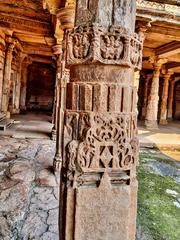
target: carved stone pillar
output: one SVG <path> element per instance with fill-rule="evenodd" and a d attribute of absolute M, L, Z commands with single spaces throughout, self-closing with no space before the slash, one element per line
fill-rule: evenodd
<path fill-rule="evenodd" d="M 5 53 L 5 35 L 0 29 L 0 111 L 1 113 L 1 109 L 2 95 L 3 85 L 4 69 Z"/>
<path fill-rule="evenodd" d="M 149 81 L 152 76 L 150 75 L 149 75 L 143 80 L 145 81 L 144 86 L 144 90 L 143 103 L 142 107 L 141 120 L 144 120 L 146 115 L 147 106 L 148 96 L 148 89 Z"/>
<path fill-rule="evenodd" d="M 22 64 L 21 77 L 22 75 L 21 80 L 21 88 L 20 103 L 20 110 L 22 111 L 26 111 L 26 102 L 27 88 L 28 72 L 28 65 L 32 63 L 32 61 L 27 57 L 26 57 L 23 62 Z"/>
<path fill-rule="evenodd" d="M 69 82 L 69 70 L 65 68 L 66 48 L 66 43 L 63 39 L 62 44 L 63 44 L 62 49 L 62 53 L 59 60 L 60 63 L 59 68 L 58 81 L 59 89 L 57 90 L 59 95 L 59 99 L 58 102 L 59 102 L 57 110 L 57 119 L 56 124 L 57 124 L 56 145 L 56 154 L 53 163 L 54 172 L 57 174 L 60 174 L 62 165 L 62 159 L 63 145 L 64 125 L 64 112 L 66 108 L 66 94 L 67 82 Z M 57 10 L 57 17 L 60 21 L 61 23 L 61 27 L 64 31 L 64 34 L 69 28 L 69 30 L 73 28 L 74 26 L 74 21 L 75 7 L 71 6 Z"/>
<path fill-rule="evenodd" d="M 136 102 L 137 100 L 137 104 L 136 108 L 137 113 L 138 115 L 138 91 L 139 87 L 140 75 L 140 71 L 138 70 L 134 72 L 134 85 L 137 89 L 137 98 Z"/>
<path fill-rule="evenodd" d="M 15 45 L 14 42 L 9 42 L 7 46 L 5 62 L 4 73 L 3 87 L 2 104 L 2 111 L 6 113 L 7 113 L 8 109 L 9 99 L 10 90 L 10 86 L 11 80 L 10 82 L 11 74 L 11 66 L 13 55 L 12 56 L 13 50 Z"/>
<path fill-rule="evenodd" d="M 145 122 L 146 127 L 150 129 L 157 129 L 158 127 L 157 119 L 158 113 L 159 94 L 159 82 L 160 72 L 162 65 L 164 62 L 165 61 L 161 59 L 157 61 L 156 61 L 154 65 L 154 69 L 152 81 L 151 85 L 150 92 L 148 99 L 147 109 L 146 113 Z"/>
<path fill-rule="evenodd" d="M 168 100 L 168 119 L 172 120 L 170 119 L 172 119 L 173 111 L 173 105 L 174 91 L 175 82 L 174 81 L 170 81 L 169 95 Z"/>
<path fill-rule="evenodd" d="M 92 0 L 88 1 L 77 0 L 76 21 L 75 28 L 67 33 L 67 64 L 70 69 L 70 81 L 67 85 L 67 103 L 64 118 L 63 163 L 61 172 L 60 225 L 60 240 L 94 240 L 98 239 L 109 240 L 134 240 L 136 227 L 136 211 L 137 191 L 136 168 L 138 157 L 136 98 L 137 91 L 134 85 L 134 69 L 140 69 L 141 63 L 142 40 L 141 35 L 134 33 L 135 17 L 135 0 L 118 0 L 114 1 L 108 0 Z"/>
<path fill-rule="evenodd" d="M 55 90 L 54 102 L 53 109 L 52 123 L 53 123 L 52 135 L 51 137 L 54 142 L 56 139 L 57 130 L 58 124 L 58 115 L 59 107 L 60 89 L 60 84 L 59 84 L 61 73 L 61 69 L 62 51 L 62 44 L 58 44 L 53 47 L 53 50 L 56 57 L 56 62 L 57 66 L 56 73 Z"/>
<path fill-rule="evenodd" d="M 16 58 L 17 63 L 16 80 L 14 84 L 15 84 L 15 90 L 14 99 L 13 110 L 12 110 L 14 114 L 20 113 L 20 99 L 21 91 L 20 93 L 21 87 L 21 77 L 22 65 L 23 57 L 21 52 L 19 52 L 17 56 L 17 60 Z"/>
<path fill-rule="evenodd" d="M 167 72 L 164 77 L 163 88 L 162 95 L 162 99 L 160 109 L 160 124 L 165 125 L 168 123 L 167 120 L 167 104 L 168 96 L 169 82 L 170 78 L 173 73 L 174 72 L 168 71 Z"/>

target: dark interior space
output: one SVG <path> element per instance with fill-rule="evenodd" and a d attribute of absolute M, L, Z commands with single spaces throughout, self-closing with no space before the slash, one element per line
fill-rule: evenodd
<path fill-rule="evenodd" d="M 27 110 L 35 110 L 48 111 L 52 111 L 54 95 L 55 75 L 56 72 L 54 68 L 49 64 L 33 62 L 29 67 L 28 70 L 28 77 L 26 105 L 27 106 Z"/>

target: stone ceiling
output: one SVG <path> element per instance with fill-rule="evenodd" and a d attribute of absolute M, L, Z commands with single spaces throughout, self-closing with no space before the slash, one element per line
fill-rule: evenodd
<path fill-rule="evenodd" d="M 0 0 L 0 27 L 6 34 L 14 37 L 18 39 L 22 44 L 25 53 L 29 53 L 52 56 L 51 46 L 55 44 L 53 28 L 51 19 L 52 17 L 48 10 L 43 8 L 43 0 L 9 0 L 3 1 L 5 0 Z"/>

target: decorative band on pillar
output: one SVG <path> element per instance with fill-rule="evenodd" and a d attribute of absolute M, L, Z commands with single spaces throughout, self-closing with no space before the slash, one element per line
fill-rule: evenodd
<path fill-rule="evenodd" d="M 70 31 L 69 32 L 67 38 L 67 48 L 68 46 L 67 55 L 67 64 L 70 65 L 78 64 L 95 63 L 109 64 L 133 67 L 137 69 L 141 69 L 142 61 L 142 57 L 143 39 L 142 34 L 132 33 L 128 29 L 121 27 L 114 26 L 106 27 L 99 26 L 97 23 L 92 25 L 85 25 L 77 27 Z"/>

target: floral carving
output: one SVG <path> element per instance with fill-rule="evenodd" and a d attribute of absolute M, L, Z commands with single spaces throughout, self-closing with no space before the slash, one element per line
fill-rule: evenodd
<path fill-rule="evenodd" d="M 105 116 L 102 114 L 91 114 L 83 113 L 83 119 L 81 115 L 79 118 L 79 127 L 81 127 L 81 132 L 80 136 L 76 139 L 72 138 L 72 139 L 67 146 L 67 167 L 70 171 L 74 171 L 85 172 L 89 169 L 102 172 L 106 169 L 113 169 L 130 170 L 132 165 L 135 164 L 135 160 L 137 155 L 138 147 L 138 142 L 135 137 L 131 138 L 129 136 L 129 129 L 132 124 L 132 118 L 126 115 L 120 114 Z M 73 119 L 74 113 L 68 113 L 68 119 Z M 73 136 L 72 132 L 70 136 Z M 83 126 L 80 125 L 83 123 Z"/>

